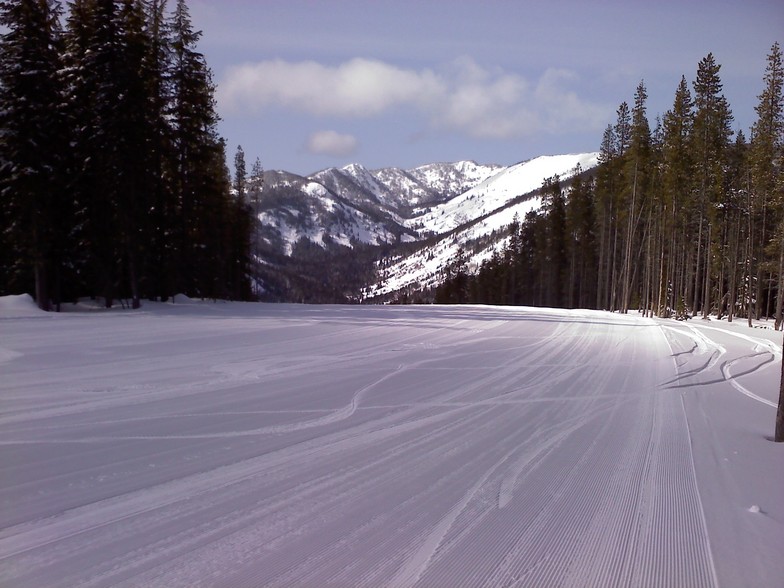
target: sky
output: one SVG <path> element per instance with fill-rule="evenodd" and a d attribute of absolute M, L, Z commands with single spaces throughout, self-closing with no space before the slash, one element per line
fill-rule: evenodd
<path fill-rule="evenodd" d="M 670 108 L 682 75 L 692 85 L 700 60 L 712 51 L 734 116 L 734 128 L 748 135 L 762 88 L 767 57 L 774 42 L 784 43 L 784 2 L 763 0 L 706 2 L 678 1 L 578 1 L 348 0 L 189 0 L 194 29 L 203 31 L 199 46 L 214 74 L 221 135 L 226 139 L 229 162 L 241 144 L 248 170 L 257 157 L 265 169 L 281 169 L 304 175 L 329 167 L 359 163 L 370 169 L 386 167 L 412 168 L 426 163 L 463 160 L 508 165 L 541 155 L 598 151 L 604 128 L 613 121 L 620 102 L 632 103 L 637 83 L 644 80 L 648 93 L 648 115 L 651 125 Z"/>

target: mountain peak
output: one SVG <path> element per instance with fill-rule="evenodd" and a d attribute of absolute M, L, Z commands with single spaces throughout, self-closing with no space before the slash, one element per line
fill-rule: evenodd
<path fill-rule="evenodd" d="M 431 163 L 407 170 L 392 167 L 370 170 L 358 163 L 324 169 L 306 178 L 283 172 L 265 172 L 265 195 L 259 217 L 262 221 L 261 239 L 278 264 L 287 256 L 296 265 L 297 250 L 308 256 L 307 242 L 324 249 L 326 258 L 343 264 L 342 251 L 361 243 L 371 246 L 384 246 L 387 256 L 382 277 L 368 291 L 372 296 L 389 294 L 415 283 L 425 287 L 437 283 L 440 269 L 448 263 L 460 246 L 470 252 L 469 264 L 476 265 L 504 243 L 506 229 L 516 215 L 521 218 L 542 204 L 538 192 L 544 180 L 557 174 L 567 184 L 578 164 L 585 172 L 598 164 L 598 153 L 541 156 L 509 166 L 479 164 L 471 160 L 448 163 Z M 372 260 L 380 253 L 351 254 L 356 258 Z M 396 247 L 408 243 L 405 249 Z"/>

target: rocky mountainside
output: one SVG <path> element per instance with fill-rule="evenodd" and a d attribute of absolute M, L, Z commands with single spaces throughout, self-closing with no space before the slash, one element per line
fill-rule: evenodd
<path fill-rule="evenodd" d="M 511 166 L 481 165 L 471 161 L 429 164 L 408 170 L 393 168 L 369 170 L 358 164 L 326 169 L 305 177 L 282 171 L 265 171 L 263 194 L 255 212 L 260 222 L 255 251 L 261 269 L 258 287 L 266 300 L 343 301 L 374 297 L 387 297 L 402 289 L 436 284 L 439 270 L 461 246 L 482 241 L 483 248 L 472 247 L 472 261 L 477 264 L 503 242 L 504 232 L 516 213 L 521 219 L 527 211 L 539 205 L 536 193 L 545 179 L 557 174 L 565 181 L 578 169 L 585 171 L 597 165 L 597 153 L 537 157 Z"/>

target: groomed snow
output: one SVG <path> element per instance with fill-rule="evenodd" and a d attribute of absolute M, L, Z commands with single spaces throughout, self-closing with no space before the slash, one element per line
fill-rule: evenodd
<path fill-rule="evenodd" d="M 771 443 L 781 357 L 780 333 L 717 321 L 671 322 L 597 312 L 495 307 L 356 307 L 208 303 L 146 304 L 141 311 L 41 313 L 28 297 L 0 298 L 0 586 L 452 586 L 780 586 L 784 573 L 784 444 Z"/>

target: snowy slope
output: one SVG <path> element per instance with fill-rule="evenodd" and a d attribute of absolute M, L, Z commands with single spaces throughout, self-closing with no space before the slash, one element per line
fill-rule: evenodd
<path fill-rule="evenodd" d="M 386 247 L 395 263 L 385 268 L 380 280 L 362 294 L 369 297 L 386 296 L 411 285 L 430 286 L 440 279 L 440 271 L 454 256 L 458 248 L 475 239 L 489 240 L 484 250 L 476 252 L 470 260 L 470 267 L 475 268 L 496 249 L 502 247 L 505 232 L 515 215 L 522 219 L 529 210 L 540 207 L 536 193 L 545 179 L 557 174 L 563 179 L 569 179 L 578 165 L 585 171 L 597 166 L 597 153 L 540 157 L 508 167 L 477 164 L 471 161 L 431 164 L 408 170 L 385 168 L 371 171 L 358 164 L 326 169 L 307 177 L 280 171 L 266 171 L 259 213 L 262 260 L 272 260 L 283 272 L 297 244 L 303 240 L 328 248 L 330 244 L 345 246 L 329 248 L 332 259 L 342 262 L 356 243 Z M 396 252 L 398 244 L 421 243 L 418 249 L 406 248 L 406 258 Z M 372 265 L 362 270 L 372 274 Z"/>
<path fill-rule="evenodd" d="M 784 571 L 783 447 L 770 442 L 781 357 L 780 333 L 714 322 L 677 323 L 587 311 L 478 307 L 359 307 L 196 303 L 148 304 L 140 311 L 43 314 L 26 298 L 0 302 L 0 464 L 0 585 L 21 588 L 88 586 L 654 586 L 780 586 Z"/>
<path fill-rule="evenodd" d="M 461 161 L 454 163 L 435 163 L 408 170 L 385 168 L 371 171 L 358 164 L 351 164 L 341 168 L 328 168 L 306 178 L 282 171 L 265 171 L 264 214 L 259 217 L 265 228 L 267 242 L 279 244 L 282 251 L 290 255 L 295 243 L 303 237 L 315 243 L 323 245 L 325 236 L 333 241 L 348 246 L 351 234 L 359 234 L 362 242 L 371 244 L 392 243 L 397 240 L 408 242 L 422 238 L 415 229 L 423 223 L 411 216 L 423 214 L 425 208 L 415 208 L 441 204 L 466 192 L 503 168 L 495 165 L 480 165 L 470 161 Z M 333 211 L 337 205 L 341 211 L 341 222 L 337 223 L 325 213 Z M 292 219 L 291 209 L 300 210 L 299 215 Z M 428 227 L 424 234 L 432 234 L 432 229 Z M 324 199 L 324 204 L 318 204 L 317 199 Z M 270 230 L 278 234 L 270 237 Z"/>
<path fill-rule="evenodd" d="M 261 237 L 263 242 L 289 255 L 297 241 L 303 238 L 323 246 L 326 240 L 351 248 L 353 241 L 375 245 L 394 242 L 406 230 L 398 224 L 394 218 L 372 209 L 368 210 L 352 205 L 320 183 L 296 175 L 273 171 L 265 173 L 265 189 L 258 217 L 261 224 Z"/>
<path fill-rule="evenodd" d="M 450 236 L 410 255 L 398 257 L 390 267 L 385 267 L 379 281 L 368 295 L 372 297 L 389 294 L 413 284 L 423 287 L 437 285 L 440 271 L 453 259 L 459 248 L 470 241 L 489 234 L 502 231 L 511 224 L 516 215 L 521 221 L 529 211 L 541 207 L 541 199 L 537 194 L 525 201 L 509 204 L 516 198 L 540 189 L 544 180 L 558 174 L 562 180 L 569 180 L 578 164 L 583 171 L 589 170 L 598 164 L 598 153 L 544 156 L 503 169 L 459 196 L 407 221 L 408 226 L 424 235 L 442 235 L 454 231 Z M 474 269 L 497 248 L 503 246 L 504 240 L 499 240 L 469 259 L 469 265 Z"/>
<path fill-rule="evenodd" d="M 410 226 L 422 227 L 423 232 L 435 234 L 443 234 L 463 224 L 500 208 L 516 197 L 529 193 L 540 188 L 544 180 L 557 174 L 564 178 L 571 176 L 573 171 L 578 164 L 585 170 L 597 166 L 598 153 L 572 155 L 544 156 L 501 169 L 471 189 L 421 215 L 408 220 Z"/>
<path fill-rule="evenodd" d="M 332 192 L 340 195 L 355 204 L 370 203 L 379 204 L 383 206 L 394 206 L 395 202 L 394 196 L 387 187 L 380 183 L 364 166 L 355 163 L 341 168 L 330 168 L 312 175 L 308 178 L 322 184 Z"/>
<path fill-rule="evenodd" d="M 424 165 L 410 170 L 409 174 L 423 184 L 430 187 L 434 193 L 438 196 L 438 200 L 446 200 L 460 194 L 482 182 L 503 168 L 502 166 L 492 164 L 488 165 L 477 164 L 473 161 L 460 161 L 455 163 L 436 163 Z M 426 206 L 433 203 L 435 199 L 427 201 L 412 202 L 416 205 Z"/>

